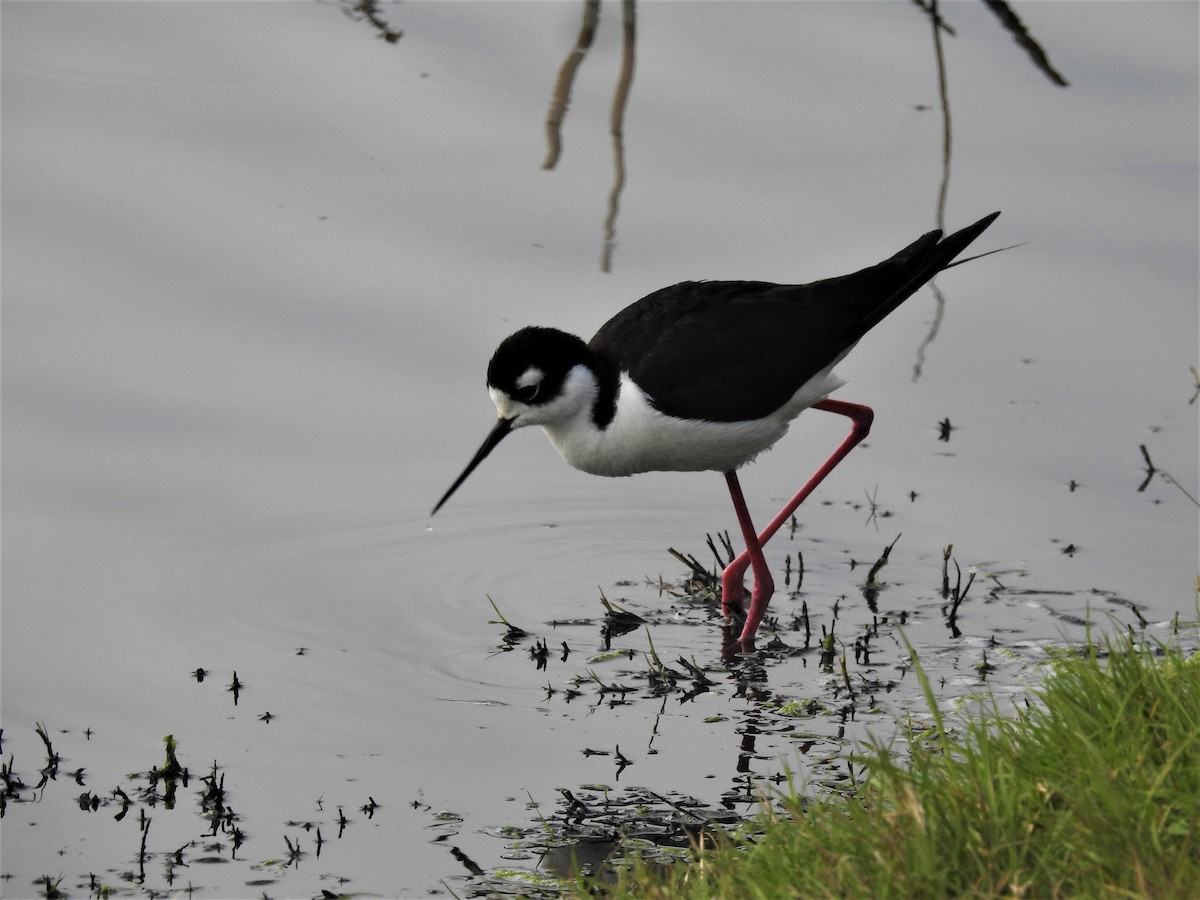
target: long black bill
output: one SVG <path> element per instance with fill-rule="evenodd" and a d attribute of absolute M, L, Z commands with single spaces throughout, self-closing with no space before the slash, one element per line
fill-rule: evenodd
<path fill-rule="evenodd" d="M 470 462 L 434 507 L 430 516 L 435 514 L 447 501 L 475 469 L 513 428 L 514 420 L 501 418 L 489 434 Z"/>

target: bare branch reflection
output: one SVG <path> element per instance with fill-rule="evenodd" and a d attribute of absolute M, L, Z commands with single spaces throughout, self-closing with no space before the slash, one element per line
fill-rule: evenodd
<path fill-rule="evenodd" d="M 952 132 L 946 68 L 941 35 L 941 18 L 938 12 L 938 0 L 931 0 L 928 10 L 931 19 L 935 58 L 937 71 L 940 106 L 942 114 L 942 178 L 939 189 L 936 213 L 936 227 L 945 230 L 945 208 L 948 191 L 952 150 Z"/>
<path fill-rule="evenodd" d="M 391 27 L 381 13 L 377 0 L 339 0 L 338 4 L 342 9 L 345 15 L 355 21 L 365 21 L 374 26 L 378 33 L 378 37 L 390 43 L 396 43 L 404 35 L 402 30 Z"/>
<path fill-rule="evenodd" d="M 609 194 L 608 211 L 604 228 L 604 244 L 601 261 L 601 269 L 605 272 L 611 272 L 612 253 L 615 247 L 615 223 L 619 207 L 619 198 L 625 182 L 625 172 L 623 130 L 623 121 L 634 71 L 636 56 L 636 0 L 623 0 L 622 7 L 623 41 L 622 66 L 613 101 L 610 122 L 614 159 L 614 182 Z"/>
<path fill-rule="evenodd" d="M 945 230 L 945 210 L 949 184 L 952 150 L 952 130 L 946 67 L 942 43 L 943 23 L 938 11 L 938 0 L 930 0 L 929 6 L 922 6 L 930 16 L 938 81 L 939 98 L 942 117 L 942 176 L 939 188 L 935 216 L 937 228 Z M 935 296 L 934 314 L 929 330 L 917 349 L 912 378 L 913 382 L 919 381 L 924 365 L 926 348 L 936 339 L 945 310 L 945 298 L 934 279 L 928 283 Z M 954 34 L 953 30 L 946 27 L 950 34 Z"/>
<path fill-rule="evenodd" d="M 563 62 L 555 85 L 551 104 L 545 125 L 548 147 L 548 152 L 542 168 L 547 170 L 555 167 L 562 150 L 561 125 L 566 112 L 575 75 L 593 41 L 599 17 L 600 0 L 585 0 L 581 27 L 575 46 Z"/>
<path fill-rule="evenodd" d="M 942 19 L 939 10 L 939 0 L 913 0 L 914 4 L 928 15 L 931 23 L 942 123 L 942 175 L 938 191 L 935 216 L 937 228 L 945 230 L 945 213 L 949 189 L 952 153 L 952 125 L 947 71 L 941 35 L 955 36 L 957 32 Z M 1068 83 L 1050 64 L 1044 51 L 1004 0 L 984 0 L 987 6 L 995 13 L 1021 46 L 1025 48 L 1036 66 L 1057 84 L 1065 87 Z M 912 377 L 913 382 L 919 380 L 924 367 L 927 349 L 936 338 L 945 312 L 946 299 L 935 279 L 928 282 L 935 299 L 935 307 L 929 330 L 917 348 Z"/>
<path fill-rule="evenodd" d="M 1030 34 L 1024 24 L 1004 0 L 983 0 L 989 9 L 998 17 L 1005 28 L 1011 32 L 1016 42 L 1025 49 L 1034 65 L 1040 70 L 1055 84 L 1062 87 L 1068 86 L 1067 80 L 1052 67 L 1044 50 Z"/>
<path fill-rule="evenodd" d="M 614 181 L 609 193 L 607 214 L 604 223 L 604 239 L 601 261 L 601 271 L 610 272 L 615 243 L 615 224 L 619 209 L 619 201 L 626 176 L 623 135 L 623 122 L 632 83 L 636 58 L 636 0 L 622 0 L 622 28 L 623 32 L 622 61 L 610 116 L 610 131 L 612 136 L 614 160 Z M 585 0 L 580 30 L 576 43 L 560 67 L 545 125 L 548 150 L 542 169 L 554 169 L 561 155 L 562 149 L 561 127 L 565 117 L 575 76 L 593 41 L 599 18 L 600 0 Z"/>

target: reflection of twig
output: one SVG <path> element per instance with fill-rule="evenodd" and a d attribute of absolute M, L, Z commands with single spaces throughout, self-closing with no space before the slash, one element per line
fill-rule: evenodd
<path fill-rule="evenodd" d="M 561 125 L 566 113 L 576 72 L 593 41 L 598 21 L 600 0 L 585 0 L 582 22 L 575 46 L 564 61 L 560 69 L 545 126 L 549 152 L 541 168 L 553 170 L 561 153 Z"/>
<path fill-rule="evenodd" d="M 933 35 L 943 126 L 943 140 L 942 179 L 939 191 L 936 218 L 937 227 L 944 230 L 945 226 L 945 209 L 950 173 L 951 147 L 951 120 L 945 62 L 941 38 L 940 18 L 937 0 L 930 0 L 929 11 L 933 28 Z"/>
<path fill-rule="evenodd" d="M 942 19 L 936 17 L 937 26 L 951 36 L 956 36 L 955 30 Z M 914 4 L 927 13 L 934 12 L 925 0 L 911 0 Z M 937 0 L 932 1 L 936 3 Z"/>
<path fill-rule="evenodd" d="M 1034 65 L 1040 70 L 1055 84 L 1062 87 L 1068 86 L 1066 79 L 1052 67 L 1045 52 L 1029 33 L 1025 26 L 1004 0 L 985 0 L 985 3 L 1000 20 L 1004 27 L 1012 33 L 1015 41 L 1025 49 Z"/>
<path fill-rule="evenodd" d="M 610 116 L 610 130 L 613 144 L 614 164 L 614 179 L 608 198 L 608 209 L 604 224 L 604 241 L 601 262 L 602 271 L 609 272 L 615 243 L 615 224 L 619 209 L 619 201 L 626 177 L 623 135 L 623 123 L 633 77 L 636 57 L 636 0 L 622 0 L 623 49 L 621 70 L 614 95 Z M 575 46 L 560 67 L 545 125 L 548 150 L 542 169 L 554 169 L 562 151 L 562 123 L 565 117 L 575 76 L 594 39 L 598 23 L 600 0 L 585 0 L 582 22 Z"/>
<path fill-rule="evenodd" d="M 925 357 L 925 350 L 936 338 L 945 310 L 945 298 L 935 282 L 930 281 L 929 285 L 935 296 L 935 306 L 933 318 L 928 332 L 918 347 L 916 363 L 914 363 L 912 381 L 918 381 L 922 373 Z"/>
<path fill-rule="evenodd" d="M 356 21 L 365 19 L 377 29 L 379 37 L 390 43 L 396 43 L 403 35 L 403 31 L 398 29 L 392 29 L 379 13 L 377 0 L 340 0 L 344 13 L 350 18 Z"/>
<path fill-rule="evenodd" d="M 943 28 L 953 35 L 953 31 L 945 26 L 939 14 L 937 0 L 929 0 L 928 6 L 918 0 L 914 1 L 929 14 L 931 20 L 943 127 L 942 177 L 939 188 L 936 212 L 937 228 L 945 229 L 945 210 L 949 184 L 952 147 L 951 119 L 946 68 L 941 38 Z M 916 382 L 922 374 L 926 349 L 936 338 L 945 309 L 945 298 L 934 281 L 929 281 L 930 286 L 934 293 L 936 305 L 932 322 L 926 336 L 918 347 L 912 380 Z"/>
<path fill-rule="evenodd" d="M 936 210 L 936 226 L 945 231 L 945 215 L 950 177 L 952 150 L 952 133 L 947 74 L 942 42 L 942 32 L 954 36 L 956 32 L 941 19 L 937 0 L 911 0 L 916 5 L 929 16 L 931 21 L 943 128 L 942 176 L 939 188 Z M 1004 0 L 984 0 L 987 4 L 1030 55 L 1034 62 L 1056 83 L 1066 87 L 1067 82 L 1050 66 L 1045 54 Z M 936 338 L 945 310 L 945 298 L 933 280 L 928 283 L 935 296 L 935 309 L 928 333 L 918 347 L 912 375 L 913 382 L 919 380 L 924 366 L 926 349 Z M 960 260 L 957 264 L 968 261 Z"/>
<path fill-rule="evenodd" d="M 622 7 L 623 41 L 622 68 L 614 96 L 610 120 L 610 129 L 613 141 L 614 163 L 614 182 L 609 194 L 608 211 L 604 228 L 605 236 L 601 264 L 602 271 L 611 272 L 611 259 L 615 244 L 615 223 L 619 207 L 619 199 L 625 180 L 623 133 L 623 120 L 633 76 L 636 56 L 636 0 L 623 0 Z"/>
<path fill-rule="evenodd" d="M 926 348 L 936 339 L 945 310 L 946 304 L 945 296 L 937 285 L 935 280 L 928 283 L 934 295 L 935 305 L 933 317 L 928 332 L 917 349 L 912 378 L 913 383 L 919 380 L 923 369 Z M 958 265 L 989 255 L 1025 245 L 1021 243 L 981 253 L 971 257 L 957 260 L 944 268 L 948 268 Z M 940 440 L 949 440 L 948 430 Z M 1200 385 L 1197 392 L 1200 394 Z"/>

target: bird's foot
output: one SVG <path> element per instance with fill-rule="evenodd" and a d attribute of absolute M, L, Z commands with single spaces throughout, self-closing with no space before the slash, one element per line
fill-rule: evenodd
<path fill-rule="evenodd" d="M 741 621 L 736 620 L 722 626 L 721 657 L 723 661 L 732 665 L 747 654 L 755 653 L 755 643 L 753 637 L 747 640 L 735 636 L 741 632 Z"/>
<path fill-rule="evenodd" d="M 762 578 L 756 577 L 749 608 L 739 640 L 742 643 L 752 642 L 758 628 L 765 616 L 774 590 L 773 580 L 768 573 L 764 573 Z"/>
<path fill-rule="evenodd" d="M 721 582 L 721 602 L 722 612 L 727 619 L 742 618 L 745 591 L 742 578 L 746 566 L 739 566 L 735 560 L 729 564 L 723 572 Z"/>

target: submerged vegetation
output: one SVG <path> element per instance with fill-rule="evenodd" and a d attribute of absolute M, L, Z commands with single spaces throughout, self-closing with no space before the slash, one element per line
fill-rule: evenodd
<path fill-rule="evenodd" d="M 1126 636 L 1088 644 L 1055 660 L 1049 681 L 1017 713 L 1005 716 L 994 702 L 982 714 L 954 723 L 940 710 L 927 677 L 913 658 L 931 714 L 930 722 L 909 722 L 906 742 L 875 746 L 855 760 L 866 769 L 857 789 L 809 800 L 794 792 L 783 801 L 784 814 L 770 813 L 718 847 L 694 845 L 690 862 L 633 861 L 618 872 L 616 885 L 585 884 L 586 889 L 615 897 L 669 898 L 832 896 L 910 897 L 961 896 L 1192 896 L 1200 878 L 1200 656 Z"/>

